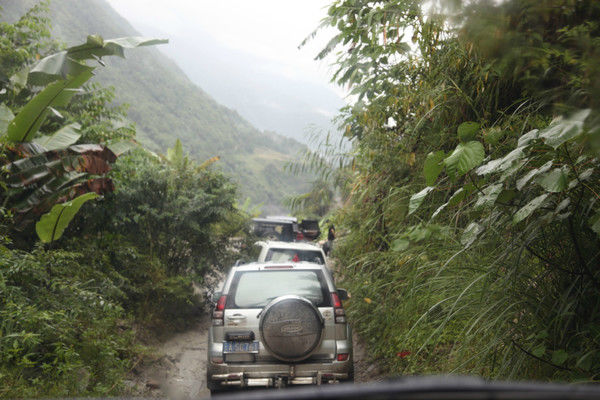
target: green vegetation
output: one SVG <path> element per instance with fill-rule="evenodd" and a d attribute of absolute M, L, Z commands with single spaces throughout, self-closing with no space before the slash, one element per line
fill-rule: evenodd
<path fill-rule="evenodd" d="M 228 242 L 232 236 L 246 238 L 248 217 L 235 207 L 236 185 L 220 171 L 214 169 L 210 161 L 200 165 L 188 158 L 180 141 L 162 157 L 135 144 L 135 128 L 126 122 L 125 107 L 111 105 L 113 91 L 95 84 L 85 85 L 93 68 L 84 60 L 123 53 L 123 49 L 157 43 L 137 38 L 107 40 L 91 35 L 83 45 L 63 49 L 51 39 L 42 6 L 37 6 L 13 24 L 0 23 L 0 242 L 0 397 L 60 397 L 117 394 L 124 393 L 123 378 L 146 354 L 140 339 L 150 329 L 167 332 L 186 327 L 201 313 L 201 301 L 194 293 L 193 282 L 200 282 L 209 269 L 221 268 L 235 257 Z"/>
<path fill-rule="evenodd" d="M 325 24 L 339 29 L 319 58 L 338 49 L 338 68 L 333 80 L 350 87 L 358 100 L 342 112 L 347 137 L 353 144 L 352 153 L 339 155 L 344 165 L 331 175 L 350 177 L 341 187 L 345 204 L 335 215 L 338 232 L 346 232 L 334 251 L 341 264 L 344 283 L 352 292 L 348 314 L 374 354 L 391 373 L 468 373 L 494 378 L 596 381 L 600 378 L 600 275 L 599 170 L 600 4 L 594 1 L 534 0 L 454 2 L 338 0 L 330 8 Z M 315 156 L 307 164 L 323 168 Z"/>
<path fill-rule="evenodd" d="M 306 147 L 294 140 L 285 138 L 275 133 L 259 131 L 239 116 L 236 112 L 218 104 L 206 93 L 190 81 L 177 65 L 156 49 L 146 48 L 130 53 L 127 60 L 106 59 L 107 68 L 97 68 L 94 81 L 106 86 L 114 86 L 114 101 L 118 104 L 128 104 L 128 118 L 136 124 L 139 141 L 152 151 L 163 152 L 174 144 L 177 137 L 184 142 L 191 157 L 200 162 L 215 156 L 220 156 L 219 164 L 240 186 L 239 199 L 251 198 L 254 204 L 264 203 L 264 212 L 283 213 L 282 200 L 286 194 L 302 193 L 308 189 L 306 177 L 293 175 L 284 171 L 283 166 Z M 140 35 L 103 0 L 56 0 L 49 3 L 49 16 L 55 38 L 71 44 L 80 43 L 89 34 L 97 34 L 109 38 Z M 3 3 L 2 20 L 14 21 L 40 0 L 23 0 Z M 268 160 L 261 158 L 265 154 L 274 155 Z"/>

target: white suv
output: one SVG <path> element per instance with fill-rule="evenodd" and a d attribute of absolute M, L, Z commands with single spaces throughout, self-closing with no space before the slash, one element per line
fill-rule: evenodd
<path fill-rule="evenodd" d="M 261 249 L 258 258 L 257 262 L 310 262 L 323 265 L 326 265 L 326 258 L 325 254 L 321 248 L 312 244 L 304 242 L 261 241 L 260 241 L 255 243 Z"/>
<path fill-rule="evenodd" d="M 216 294 L 216 302 L 212 316 L 212 325 L 209 330 L 207 384 L 212 393 L 228 388 L 256 386 L 269 387 L 283 387 L 288 385 L 332 383 L 342 381 L 352 381 L 354 372 L 351 328 L 347 323 L 342 301 L 348 298 L 345 289 L 336 289 L 330 272 L 323 264 L 302 263 L 255 263 L 233 267 L 226 278 L 222 292 Z"/>

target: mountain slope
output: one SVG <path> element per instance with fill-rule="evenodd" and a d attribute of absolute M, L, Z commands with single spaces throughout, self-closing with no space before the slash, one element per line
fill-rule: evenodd
<path fill-rule="evenodd" d="M 295 141 L 272 133 L 259 131 L 232 110 L 220 105 L 201 89 L 192 83 L 176 64 L 155 48 L 142 48 L 128 52 L 125 60 L 112 58 L 106 60 L 107 68 L 99 68 L 96 80 L 103 84 L 115 86 L 117 102 L 130 104 L 129 118 L 137 124 L 139 139 L 150 148 L 162 152 L 180 137 L 190 155 L 201 161 L 216 155 L 221 157 L 220 165 L 240 183 L 242 197 L 250 196 L 254 203 L 264 202 L 266 211 L 277 209 L 285 195 L 306 190 L 306 180 L 291 176 L 282 170 L 285 161 L 292 159 L 304 146 Z M 51 17 L 54 35 L 68 44 L 82 43 L 88 34 L 97 33 L 106 38 L 140 35 L 103 0 L 56 0 L 51 3 Z M 37 1 L 33 0 L 1 0 L 2 19 L 15 20 Z"/>

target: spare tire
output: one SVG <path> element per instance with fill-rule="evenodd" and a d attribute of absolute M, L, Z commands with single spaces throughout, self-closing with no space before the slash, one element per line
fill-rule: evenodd
<path fill-rule="evenodd" d="M 263 344 L 271 354 L 281 361 L 294 362 L 301 361 L 309 357 L 317 348 L 321 342 L 323 331 L 323 319 L 318 309 L 307 299 L 302 297 L 289 295 L 276 298 L 267 305 L 261 314 L 259 326 Z"/>

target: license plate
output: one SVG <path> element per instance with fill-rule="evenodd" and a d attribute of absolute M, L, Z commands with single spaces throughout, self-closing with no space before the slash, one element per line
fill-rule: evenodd
<path fill-rule="evenodd" d="M 223 354 L 238 353 L 259 353 L 259 342 L 257 341 L 248 342 L 230 341 L 224 341 L 223 344 Z"/>

